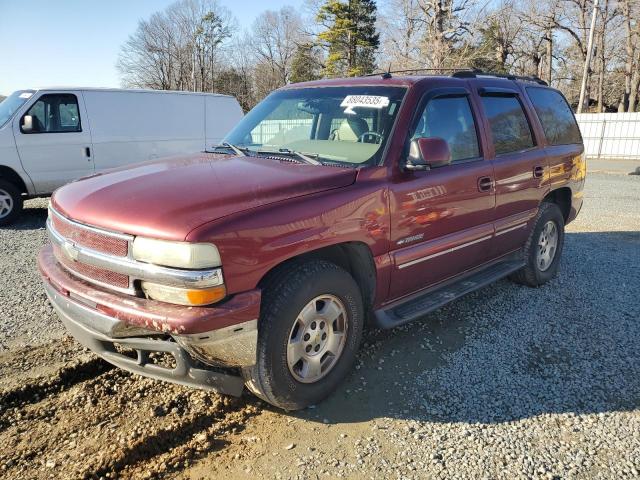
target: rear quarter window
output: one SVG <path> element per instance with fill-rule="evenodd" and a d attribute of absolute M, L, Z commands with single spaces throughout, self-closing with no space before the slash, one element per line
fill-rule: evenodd
<path fill-rule="evenodd" d="M 581 144 L 582 140 L 580 132 L 574 116 L 566 100 L 559 92 L 549 89 L 533 87 L 528 87 L 527 93 L 541 122 L 545 136 L 550 145 Z"/>

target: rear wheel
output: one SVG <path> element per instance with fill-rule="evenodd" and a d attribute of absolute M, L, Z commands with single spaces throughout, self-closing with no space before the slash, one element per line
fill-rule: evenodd
<path fill-rule="evenodd" d="M 359 288 L 350 274 L 334 264 L 323 261 L 311 261 L 290 266 L 275 276 L 264 291 L 260 322 L 256 365 L 243 370 L 243 374 L 250 391 L 271 404 L 287 410 L 296 410 L 319 402 L 335 390 L 349 372 L 355 358 L 362 334 L 364 319 L 364 310 Z"/>
<path fill-rule="evenodd" d="M 0 179 L 0 226 L 12 223 L 20 214 L 23 208 L 23 200 L 20 190 L 13 184 L 5 180 Z"/>
<path fill-rule="evenodd" d="M 564 242 L 564 218 L 560 209 L 556 204 L 546 202 L 541 204 L 533 229 L 526 243 L 524 253 L 526 262 L 526 266 L 511 276 L 512 280 L 535 288 L 545 283 L 555 276 L 559 268 L 559 264 Z"/>

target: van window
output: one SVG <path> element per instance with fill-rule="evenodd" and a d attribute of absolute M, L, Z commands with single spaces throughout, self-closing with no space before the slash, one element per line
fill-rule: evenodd
<path fill-rule="evenodd" d="M 32 116 L 32 129 L 30 133 L 51 133 L 78 132 L 82 131 L 81 127 L 77 97 L 72 94 L 45 94 L 40 97 L 28 111 L 26 114 Z"/>
<path fill-rule="evenodd" d="M 485 112 L 488 118 L 495 148 L 496 155 L 520 151 L 533 147 L 534 143 L 531 129 L 521 104 L 516 96 L 508 95 L 510 96 L 481 96 Z"/>
<path fill-rule="evenodd" d="M 429 101 L 421 115 L 417 126 L 412 138 L 439 137 L 447 141 L 451 154 L 453 162 L 480 157 L 477 134 L 474 120 L 467 96 L 457 96 L 455 97 L 447 97 L 435 98 Z"/>
<path fill-rule="evenodd" d="M 33 95 L 34 91 L 32 90 L 21 90 L 15 92 L 0 102 L 0 128 L 2 128 L 13 116 L 18 109 Z"/>
<path fill-rule="evenodd" d="M 542 125 L 545 136 L 551 145 L 581 144 L 582 140 L 579 128 L 577 124 L 574 116 L 565 98 L 558 92 L 553 90 L 541 88 L 527 88 L 527 92 L 531 100 Z"/>

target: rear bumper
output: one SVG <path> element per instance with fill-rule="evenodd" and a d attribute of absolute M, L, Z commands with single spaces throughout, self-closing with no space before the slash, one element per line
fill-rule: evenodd
<path fill-rule="evenodd" d="M 238 295 L 218 307 L 206 307 L 190 308 L 105 292 L 75 279 L 57 265 L 49 245 L 40 252 L 38 263 L 47 295 L 61 320 L 70 333 L 81 343 L 112 364 L 135 373 L 180 384 L 212 390 L 231 395 L 240 395 L 244 383 L 240 377 L 198 367 L 194 358 L 208 365 L 224 367 L 241 367 L 255 364 L 260 293 L 256 291 Z M 153 362 L 149 354 L 159 352 L 171 355 L 174 361 L 170 368 Z M 120 348 L 134 350 L 137 354 L 133 357 L 119 352 Z"/>

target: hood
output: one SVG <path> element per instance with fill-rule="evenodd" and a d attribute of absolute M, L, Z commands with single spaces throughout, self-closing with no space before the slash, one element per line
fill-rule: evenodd
<path fill-rule="evenodd" d="M 256 157 L 236 157 L 225 155 L 204 153 L 192 156 L 145 163 L 92 176 L 71 183 L 57 190 L 52 198 L 52 206 L 62 214 L 79 222 L 119 232 L 172 240 L 183 240 L 191 230 L 206 223 L 232 214 L 283 200 L 350 185 L 356 178 L 357 170 L 323 166 L 316 166 Z"/>

